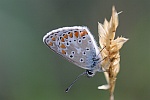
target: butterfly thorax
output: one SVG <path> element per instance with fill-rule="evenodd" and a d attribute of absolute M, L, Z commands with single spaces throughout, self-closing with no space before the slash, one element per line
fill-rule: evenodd
<path fill-rule="evenodd" d="M 87 69 L 86 72 L 86 73 L 88 77 L 93 77 L 94 76 L 96 72 L 102 72 L 102 69 L 100 64 L 101 60 L 100 58 L 102 58 L 98 56 L 100 55 L 97 56 L 93 58 L 92 59 L 92 64 L 89 66 L 87 66 L 91 69 Z"/>

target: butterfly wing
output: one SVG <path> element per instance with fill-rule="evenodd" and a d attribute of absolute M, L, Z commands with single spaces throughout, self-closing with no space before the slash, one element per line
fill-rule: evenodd
<path fill-rule="evenodd" d="M 55 52 L 62 56 L 71 62 L 80 67 L 86 69 L 90 69 L 90 70 L 96 66 L 94 61 L 92 60 L 96 59 L 100 60 L 101 59 L 100 52 L 96 43 L 94 39 L 94 38 L 90 32 L 87 27 L 77 26 L 73 26 L 75 27 L 65 27 L 54 30 L 46 34 L 43 38 L 43 42 L 51 49 Z"/>

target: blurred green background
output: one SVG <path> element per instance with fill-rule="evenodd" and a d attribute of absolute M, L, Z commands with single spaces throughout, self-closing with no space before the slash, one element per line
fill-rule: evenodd
<path fill-rule="evenodd" d="M 69 93 L 65 93 L 64 91 L 76 77 L 78 75 L 84 71 L 84 70 L 75 66 L 51 51 L 43 44 L 42 39 L 45 34 L 50 31 L 57 28 L 65 26 L 84 25 L 89 27 L 95 38 L 98 42 L 97 22 L 103 23 L 104 18 L 110 19 L 112 6 L 115 5 L 118 12 L 123 11 L 119 16 L 120 22 L 117 31 L 116 36 L 123 36 L 130 39 L 123 47 L 121 50 L 121 70 L 118 75 L 116 87 L 115 92 L 115 100 L 150 100 L 150 86 L 149 88 L 150 80 L 150 39 L 149 41 L 150 35 L 150 1 L 146 0 L 0 0 L 0 100 L 94 100 L 109 100 L 109 91 L 98 90 L 97 87 L 106 83 L 103 73 L 98 73 L 92 78 L 88 78 L 83 76 L 72 88 Z"/>

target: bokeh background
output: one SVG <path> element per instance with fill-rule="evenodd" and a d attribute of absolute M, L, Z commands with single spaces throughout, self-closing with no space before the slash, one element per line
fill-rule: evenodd
<path fill-rule="evenodd" d="M 72 88 L 69 93 L 65 93 L 64 91 L 76 77 L 78 75 L 84 71 L 83 69 L 79 68 L 67 61 L 48 49 L 43 43 L 42 40 L 43 36 L 48 32 L 54 29 L 65 26 L 84 25 L 89 27 L 95 38 L 98 42 L 97 22 L 103 23 L 104 18 L 110 19 L 112 6 L 115 4 L 117 11 L 124 11 L 119 16 L 120 22 L 117 31 L 116 36 L 123 36 L 130 39 L 123 47 L 121 50 L 121 70 L 118 76 L 117 81 L 115 92 L 115 100 L 150 100 L 150 86 L 149 88 L 150 80 L 150 39 L 150 1 L 146 0 L 0 0 L 0 100 L 94 100 L 109 100 L 109 91 L 98 90 L 97 87 L 106 83 L 103 73 L 97 73 L 93 78 L 89 78 L 82 76 L 78 81 Z"/>

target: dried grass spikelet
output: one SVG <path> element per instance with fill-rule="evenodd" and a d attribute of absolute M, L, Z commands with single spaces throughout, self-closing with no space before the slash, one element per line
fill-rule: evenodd
<path fill-rule="evenodd" d="M 104 72 L 104 74 L 108 84 L 106 85 L 99 86 L 98 89 L 105 89 L 105 90 L 109 89 L 110 93 L 110 100 L 114 100 L 114 96 L 113 95 L 115 86 L 116 78 L 116 77 L 118 73 L 120 68 L 120 63 L 119 65 L 120 60 L 120 56 L 119 51 L 123 45 L 128 39 L 121 37 L 119 37 L 115 39 L 114 40 L 115 36 L 116 29 L 118 25 L 118 15 L 117 10 L 116 12 L 114 5 L 112 8 L 112 14 L 111 18 L 109 22 L 105 19 L 104 24 L 98 23 L 98 27 L 99 39 L 100 47 L 102 48 L 101 50 L 101 54 L 104 60 L 101 63 L 102 66 L 104 70 L 106 70 L 106 72 Z"/>

